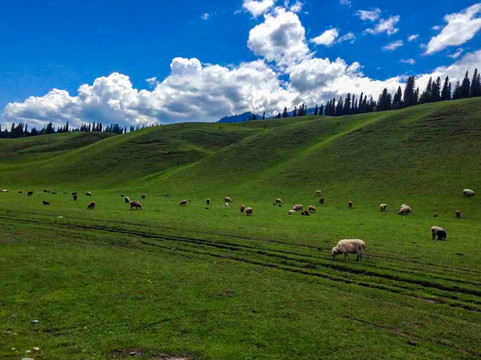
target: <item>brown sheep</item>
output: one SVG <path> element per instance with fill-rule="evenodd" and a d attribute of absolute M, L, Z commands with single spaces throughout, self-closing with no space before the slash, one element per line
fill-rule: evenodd
<path fill-rule="evenodd" d="M 90 201 L 92 202 L 89 202 L 87 209 L 89 210 L 93 210 L 95 208 L 96 204 L 94 201 Z"/>
<path fill-rule="evenodd" d="M 385 211 L 387 207 L 387 204 L 383 203 L 381 203 L 380 206 L 380 211 Z"/>
<path fill-rule="evenodd" d="M 49 205 L 51 204 L 47 201 L 42 201 L 43 205 Z"/>
<path fill-rule="evenodd" d="M 317 195 L 315 196 L 321 196 L 322 194 L 322 190 L 316 190 L 315 194 Z"/>
<path fill-rule="evenodd" d="M 308 211 L 311 212 L 316 212 L 317 210 L 315 206 L 311 205 L 308 207 Z"/>
<path fill-rule="evenodd" d="M 180 206 L 186 206 L 187 204 L 187 199 L 186 201 L 185 199 L 181 201 L 179 205 Z"/>
<path fill-rule="evenodd" d="M 274 206 L 277 205 L 280 207 L 281 207 L 283 203 L 281 198 L 276 198 L 274 204 L 273 204 Z"/>
<path fill-rule="evenodd" d="M 240 209 L 239 207 L 241 213 L 243 213 L 245 210 L 246 209 L 244 205 L 240 205 Z"/>
<path fill-rule="evenodd" d="M 27 196 L 32 196 L 33 195 L 33 191 L 28 191 Z"/>
<path fill-rule="evenodd" d="M 460 210 L 456 210 L 455 212 L 456 218 L 461 218 L 461 211 Z"/>
<path fill-rule="evenodd" d="M 144 193 L 141 195 L 141 199 L 145 199 L 147 195 Z"/>
<path fill-rule="evenodd" d="M 207 206 L 210 206 L 211 200 L 210 198 L 207 198 L 206 201 Z"/>
<path fill-rule="evenodd" d="M 251 207 L 247 207 L 246 209 L 245 207 L 245 212 L 247 216 L 251 216 L 253 211 L 252 212 L 252 208 Z"/>
<path fill-rule="evenodd" d="M 225 203 L 229 203 L 233 201 L 232 200 L 230 197 L 225 197 L 224 200 Z"/>
<path fill-rule="evenodd" d="M 323 199 L 325 198 L 321 196 L 319 199 L 319 204 L 322 204 L 320 205 L 324 204 L 325 199 Z"/>
<path fill-rule="evenodd" d="M 130 210 L 137 209 L 142 210 L 142 204 L 138 201 L 131 201 L 130 204 Z"/>
<path fill-rule="evenodd" d="M 353 204 L 353 203 L 350 199 L 348 202 L 348 206 L 350 210 L 354 209 Z"/>
<path fill-rule="evenodd" d="M 85 195 L 91 197 L 92 195 L 92 193 L 90 192 L 86 192 Z"/>

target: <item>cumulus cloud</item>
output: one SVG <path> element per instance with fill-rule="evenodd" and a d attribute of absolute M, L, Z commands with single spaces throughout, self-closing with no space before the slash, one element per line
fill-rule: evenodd
<path fill-rule="evenodd" d="M 276 1 L 274 0 L 244 0 L 243 5 L 243 9 L 247 12 L 251 13 L 253 17 L 257 18 L 258 17 L 264 14 L 268 11 L 274 6 Z"/>
<path fill-rule="evenodd" d="M 400 15 L 395 15 L 397 16 L 392 16 L 386 19 L 380 19 L 378 23 L 372 28 L 370 28 L 366 29 L 366 32 L 370 34 L 375 35 L 383 33 L 385 33 L 389 36 L 398 32 L 399 30 L 396 26 L 400 19 Z"/>
<path fill-rule="evenodd" d="M 458 13 L 449 14 L 444 17 L 444 21 L 447 23 L 438 35 L 431 38 L 431 39 L 427 45 L 425 53 L 429 55 L 440 51 L 451 46 L 455 46 L 463 44 L 473 38 L 476 33 L 481 29 L 481 3 L 479 3 L 471 6 Z"/>
<path fill-rule="evenodd" d="M 380 17 L 381 11 L 379 8 L 376 8 L 372 10 L 360 10 L 355 13 L 361 20 L 366 21 L 370 21 L 372 22 L 376 20 Z"/>
<path fill-rule="evenodd" d="M 322 34 L 316 37 L 311 39 L 310 42 L 315 44 L 318 45 L 330 46 L 331 45 L 335 42 L 339 35 L 339 33 L 338 29 L 334 28 L 333 28 L 323 32 Z"/>
<path fill-rule="evenodd" d="M 399 41 L 395 41 L 388 44 L 381 49 L 384 51 L 393 51 L 400 47 L 402 47 L 404 44 L 405 43 L 401 40 L 397 40 Z"/>
<path fill-rule="evenodd" d="M 416 63 L 415 59 L 409 58 L 411 59 L 401 59 L 400 61 L 401 63 L 405 63 L 410 65 L 414 65 Z"/>
<path fill-rule="evenodd" d="M 407 37 L 409 43 L 410 42 L 411 42 L 415 40 L 419 37 L 419 34 L 414 34 Z"/>
<path fill-rule="evenodd" d="M 305 40 L 305 30 L 300 21 L 299 17 L 294 13 L 281 8 L 277 8 L 274 14 L 266 14 L 264 22 L 256 26 L 250 30 L 248 41 L 248 48 L 253 51 L 255 55 L 264 57 L 269 62 L 274 62 L 282 68 L 286 68 L 300 61 L 309 55 L 309 49 Z"/>

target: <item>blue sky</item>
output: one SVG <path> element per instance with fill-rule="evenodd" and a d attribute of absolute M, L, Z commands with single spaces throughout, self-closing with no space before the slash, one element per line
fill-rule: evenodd
<path fill-rule="evenodd" d="M 469 1 L 385 1 L 337 0 L 290 2 L 269 0 L 201 1 L 88 1 L 12 1 L 3 3 L 0 14 L 0 109 L 14 102 L 0 117 L 3 122 L 21 121 L 42 126 L 48 119 L 57 123 L 101 120 L 105 122 L 138 123 L 189 121 L 213 121 L 222 116 L 249 110 L 274 112 L 284 106 L 292 106 L 301 101 L 313 104 L 349 91 L 363 90 L 374 93 L 380 87 L 394 88 L 403 81 L 402 75 L 419 75 L 421 85 L 426 74 L 450 75 L 455 78 L 469 67 L 477 66 L 481 47 L 481 14 L 476 7 L 468 17 L 463 11 L 480 3 Z M 323 34 L 327 30 L 338 36 L 321 38 L 317 44 L 311 40 Z M 352 86 L 343 88 L 338 84 L 344 77 L 344 82 L 353 80 Z M 53 89 L 65 90 L 68 94 L 64 92 L 43 97 Z M 76 97 L 82 84 L 87 84 L 81 99 Z M 374 30 L 381 22 L 391 20 L 391 25 Z M 39 98 L 31 103 L 23 103 L 30 95 Z M 448 22 L 444 17 L 449 14 L 460 14 L 460 20 L 454 15 Z M 221 94 L 226 97 L 222 104 L 214 102 Z M 342 37 L 351 32 L 352 39 L 341 42 Z M 172 74 L 172 65 L 178 64 L 179 73 Z M 444 31 L 443 36 L 434 44 L 431 40 Z M 283 50 L 293 53 L 282 57 Z M 104 79 L 96 87 L 94 80 Z M 419 35 L 409 42 L 410 35 Z"/>

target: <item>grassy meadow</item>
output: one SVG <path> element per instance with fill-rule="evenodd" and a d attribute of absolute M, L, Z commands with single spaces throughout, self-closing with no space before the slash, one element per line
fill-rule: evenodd
<path fill-rule="evenodd" d="M 10 190 L 0 196 L 0 359 L 169 359 L 175 356 L 187 359 L 468 359 L 481 358 L 481 214 L 479 194 L 466 199 L 461 192 L 465 187 L 481 192 L 481 100 L 476 98 L 417 106 L 395 111 L 331 118 L 318 116 L 228 124 L 180 124 L 150 128 L 119 136 L 96 133 L 70 133 L 0 141 L 0 187 Z M 361 262 L 330 257 L 330 249 L 342 238 L 364 238 L 367 252 Z M 318 207 L 311 216 L 287 215 L 289 208 L 298 203 Z M 430 226 L 444 226 L 448 235 L 446 241 L 431 240 Z M 130 211 L 121 194 L 142 202 L 142 211 Z M 396 215 L 402 202 L 414 208 L 411 216 Z M 247 217 L 237 209 L 242 204 L 253 207 L 253 217 Z M 320 205 L 314 190 L 322 189 L 326 204 Z M 234 199 L 229 208 L 222 205 L 224 196 Z M 283 207 L 272 206 L 276 197 L 283 198 Z M 87 203 L 95 200 L 97 208 L 88 212 Z M 388 203 L 387 212 L 378 211 L 381 202 Z M 356 210 L 348 210 L 347 200 L 352 200 Z M 189 199 L 187 207 L 179 207 L 181 199 Z M 72 199 L 71 192 L 79 192 L 78 201 Z M 453 213 L 458 209 L 463 213 L 459 220 Z"/>

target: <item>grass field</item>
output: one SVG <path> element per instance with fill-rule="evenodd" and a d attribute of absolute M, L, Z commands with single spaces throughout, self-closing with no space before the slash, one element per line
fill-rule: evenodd
<path fill-rule="evenodd" d="M 11 190 L 0 195 L 0 359 L 166 359 L 167 355 L 195 359 L 472 359 L 481 357 L 481 248 L 481 212 L 477 195 L 465 199 L 463 188 L 481 189 L 481 99 L 470 99 L 417 106 L 402 110 L 337 118 L 309 117 L 230 124 L 187 124 L 150 128 L 119 136 L 92 133 L 61 134 L 0 142 L 0 187 Z M 342 238 L 363 238 L 367 244 L 364 261 L 332 259 L 328 251 Z M 309 217 L 286 214 L 295 203 L 316 205 L 318 211 Z M 146 193 L 142 211 L 130 211 L 121 194 L 140 200 L 141 193 Z M 430 226 L 443 226 L 449 234 L 446 241 L 431 240 Z M 396 214 L 403 201 L 413 207 L 413 214 L 403 217 Z M 255 209 L 252 218 L 238 212 L 240 203 Z M 318 205 L 314 190 L 323 189 L 326 204 Z M 223 196 L 231 196 L 235 202 L 229 207 L 223 207 Z M 275 197 L 283 198 L 284 207 L 272 206 Z M 98 204 L 92 212 L 85 208 L 92 199 Z M 378 211 L 381 201 L 389 204 L 386 213 Z M 183 198 L 191 200 L 185 208 L 178 205 Z M 347 201 L 353 200 L 356 210 L 348 210 Z M 460 220 L 453 215 L 458 208 L 463 213 Z M 79 198 L 75 203 L 70 195 L 79 191 Z M 206 197 L 213 199 L 210 208 L 205 205 Z M 38 346 L 40 351 L 24 352 Z M 92 198 L 83 195 L 92 190 Z"/>

